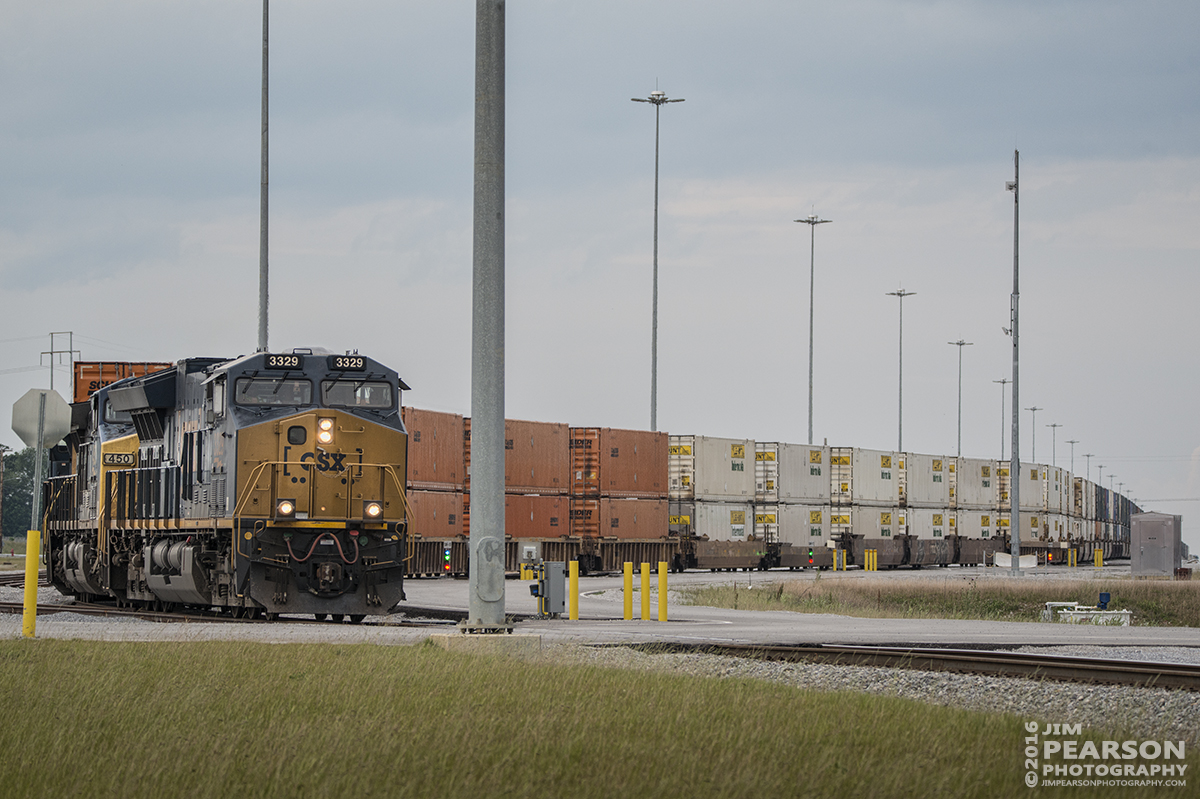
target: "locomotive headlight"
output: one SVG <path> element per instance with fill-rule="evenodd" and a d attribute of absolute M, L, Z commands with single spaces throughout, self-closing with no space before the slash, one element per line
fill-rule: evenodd
<path fill-rule="evenodd" d="M 289 518 L 294 517 L 295 513 L 295 504 L 293 500 L 287 499 L 279 499 L 276 505 L 276 517 Z"/>
<path fill-rule="evenodd" d="M 333 438 L 333 434 L 334 420 L 330 418 L 319 418 L 317 424 L 318 429 L 317 438 L 318 442 L 322 444 L 328 444 L 332 442 Z"/>
<path fill-rule="evenodd" d="M 383 508 L 381 503 L 377 501 L 364 501 L 363 514 L 364 518 L 373 520 L 381 517 L 383 512 Z"/>

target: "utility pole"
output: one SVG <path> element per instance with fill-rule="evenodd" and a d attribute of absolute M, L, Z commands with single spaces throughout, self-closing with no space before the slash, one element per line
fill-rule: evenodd
<path fill-rule="evenodd" d="M 49 356 L 50 376 L 50 389 L 54 390 L 54 374 L 55 356 L 58 356 L 58 361 L 61 365 L 63 355 L 68 356 L 69 371 L 73 371 L 74 358 L 81 353 L 73 348 L 73 331 L 50 332 L 51 344 L 50 350 L 41 352 L 41 357 Z M 64 351 L 56 348 L 55 336 L 68 336 L 68 347 Z"/>
<path fill-rule="evenodd" d="M 902 400 L 903 394 L 902 385 L 902 367 L 903 299 L 907 296 L 913 296 L 917 292 L 907 292 L 901 288 L 895 292 L 888 292 L 886 296 L 896 296 L 899 300 L 899 375 L 898 379 L 899 393 L 898 426 L 898 443 L 897 452 L 903 452 L 902 439 Z"/>
<path fill-rule="evenodd" d="M 652 345 L 652 373 L 650 427 L 651 431 L 657 431 L 657 339 L 658 317 L 658 212 L 659 190 L 659 146 L 660 112 L 662 104 L 684 102 L 684 98 L 668 99 L 664 92 L 657 89 L 647 98 L 631 98 L 632 101 L 650 103 L 655 106 L 656 118 L 655 149 L 655 173 L 653 235 Z"/>
<path fill-rule="evenodd" d="M 1056 469 L 1056 429 L 1062 425 L 1055 423 L 1053 423 L 1046 426 L 1052 429 L 1052 466 Z"/>
<path fill-rule="evenodd" d="M 814 314 L 815 260 L 815 225 L 831 222 L 833 220 L 819 219 L 815 213 L 806 218 L 794 220 L 795 222 L 810 224 L 810 318 L 809 341 L 809 386 L 808 409 L 808 445 L 813 444 L 813 390 L 814 382 L 813 378 L 814 370 L 813 366 L 814 358 Z"/>
<path fill-rule="evenodd" d="M 268 351 L 268 143 L 268 0 L 263 0 L 262 51 L 261 124 L 261 134 L 260 155 L 261 159 L 260 178 L 260 225 L 259 294 L 258 352 Z"/>
<path fill-rule="evenodd" d="M 1036 412 L 1044 409 L 1036 406 L 1027 408 L 1025 409 L 1032 412 L 1031 437 L 1031 462 L 1036 463 Z"/>
<path fill-rule="evenodd" d="M 1005 406 L 1006 393 L 1004 387 L 1012 381 L 1005 379 L 991 381 L 1002 385 L 1002 405 L 1001 450 L 1001 461 L 1005 460 L 1004 454 L 1005 452 L 1005 421 L 1006 415 L 1005 410 Z"/>
<path fill-rule="evenodd" d="M 1019 491 L 1020 487 L 1019 472 L 1020 468 L 1019 451 L 1019 237 L 1019 151 L 1014 150 L 1014 181 L 1006 183 L 1006 189 L 1013 192 L 1014 200 L 1013 289 L 1010 299 L 1012 351 L 1012 402 L 1013 412 L 1012 435 L 1012 459 L 1010 469 L 1010 521 L 1011 573 L 1014 577 L 1022 575 L 1019 567 L 1020 549 Z"/>
<path fill-rule="evenodd" d="M 961 395 L 962 387 L 962 347 L 974 344 L 961 339 L 955 342 L 947 342 L 950 344 L 958 347 L 959 360 L 958 367 L 958 436 L 957 434 L 958 448 L 957 457 L 961 458 L 961 421 L 962 399 Z"/>
<path fill-rule="evenodd" d="M 1074 454 L 1073 452 L 1075 443 L 1076 444 L 1080 442 L 1077 440 L 1069 440 L 1065 443 L 1071 444 L 1071 464 L 1070 471 L 1073 476 L 1074 474 L 1074 469 L 1073 462 Z"/>

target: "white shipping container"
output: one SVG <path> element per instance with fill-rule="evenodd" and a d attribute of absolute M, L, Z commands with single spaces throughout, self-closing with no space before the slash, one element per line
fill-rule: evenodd
<path fill-rule="evenodd" d="M 779 541 L 779 506 L 777 502 L 767 504 L 756 504 L 754 509 L 755 517 L 754 536 L 759 540 L 774 543 Z"/>
<path fill-rule="evenodd" d="M 955 465 L 954 480 L 954 501 L 957 508 L 981 510 L 992 510 L 997 506 L 998 486 L 998 477 L 995 461 L 980 459 L 958 458 Z"/>
<path fill-rule="evenodd" d="M 949 508 L 950 504 L 949 464 L 944 457 L 911 453 L 906 453 L 902 460 L 904 473 L 902 503 L 911 508 Z"/>
<path fill-rule="evenodd" d="M 1085 478 L 1081 480 L 1081 515 L 1084 520 L 1093 521 L 1096 519 L 1095 483 Z M 1094 537 L 1088 540 L 1096 540 Z"/>
<path fill-rule="evenodd" d="M 857 448 L 837 448 L 830 451 L 831 469 L 831 497 L 834 504 L 859 504 L 880 507 L 893 507 L 899 504 L 899 481 L 901 454 L 893 452 L 869 450 Z"/>
<path fill-rule="evenodd" d="M 991 510 L 960 510 L 956 514 L 956 529 L 958 535 L 964 538 L 979 539 L 989 539 L 996 536 L 998 518 L 996 513 Z"/>
<path fill-rule="evenodd" d="M 778 506 L 777 515 L 779 535 L 778 543 L 791 544 L 795 547 L 824 547 L 831 538 L 831 506 L 817 505 L 783 504 Z"/>
<path fill-rule="evenodd" d="M 1049 541 L 1067 541 L 1069 537 L 1068 517 L 1059 513 L 1046 513 L 1044 521 L 1044 528 Z"/>
<path fill-rule="evenodd" d="M 1042 528 L 1045 517 L 1044 513 L 1032 511 L 1028 512 L 1022 511 L 1020 515 L 1022 528 L 1020 532 L 1021 542 L 1027 542 L 1041 540 Z M 1010 534 L 1010 513 L 1006 511 L 998 514 L 998 535 Z"/>
<path fill-rule="evenodd" d="M 862 536 L 867 539 L 893 538 L 906 534 L 906 513 L 898 507 L 885 508 L 875 507 L 855 507 L 853 517 L 853 531 L 854 535 Z"/>
<path fill-rule="evenodd" d="M 1049 513 L 1056 513 L 1069 515 L 1072 511 L 1073 481 L 1071 476 L 1063 467 L 1045 467 L 1046 476 L 1044 492 L 1045 498 L 1045 510 Z"/>
<path fill-rule="evenodd" d="M 941 540 L 952 533 L 951 522 L 953 518 L 950 509 L 944 508 L 909 508 L 907 512 L 908 534 L 920 539 L 933 540 Z"/>
<path fill-rule="evenodd" d="M 1044 511 L 1043 469 L 1040 465 L 1022 462 L 1020 466 L 1019 484 L 1020 494 L 1019 500 L 1021 511 Z M 1009 473 L 1011 461 L 995 462 L 999 477 L 999 507 L 1004 508 L 1010 508 L 1009 490 L 1011 481 Z"/>
<path fill-rule="evenodd" d="M 778 493 L 780 502 L 807 504 L 823 504 L 829 502 L 830 490 L 829 457 L 830 451 L 828 447 L 784 443 L 778 445 Z"/>
<path fill-rule="evenodd" d="M 706 537 L 711 541 L 747 541 L 750 530 L 746 522 L 750 519 L 751 503 L 696 501 L 692 509 L 692 527 L 698 537 Z"/>
<path fill-rule="evenodd" d="M 702 436 L 671 436 L 669 452 L 669 497 L 673 500 L 695 499 L 704 501 L 739 500 L 753 500 L 755 496 L 755 475 L 754 466 L 755 442 L 751 440 L 717 438 Z"/>

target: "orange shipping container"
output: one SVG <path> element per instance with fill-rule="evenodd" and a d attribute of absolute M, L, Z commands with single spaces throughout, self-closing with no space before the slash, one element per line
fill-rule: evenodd
<path fill-rule="evenodd" d="M 515 539 L 553 539 L 568 536 L 570 532 L 569 500 L 566 496 L 509 494 L 505 498 L 505 535 Z M 464 534 L 469 536 L 469 495 L 464 495 Z"/>
<path fill-rule="evenodd" d="M 402 417 L 408 433 L 408 469 L 407 482 L 410 489 L 450 491 L 462 491 L 464 487 L 465 464 L 464 457 L 464 419 L 461 415 L 404 407 L 402 411 Z"/>
<path fill-rule="evenodd" d="M 666 433 L 605 428 L 572 428 L 570 445 L 573 465 L 571 492 L 573 496 L 588 497 L 618 497 L 667 498 L 669 437 Z"/>
<path fill-rule="evenodd" d="M 412 510 L 409 531 L 409 535 L 438 539 L 459 537 L 464 531 L 463 509 L 464 497 L 463 492 L 449 491 L 428 491 L 414 490 L 407 493 L 408 502 Z"/>
<path fill-rule="evenodd" d="M 668 501 L 663 499 L 614 498 L 580 499 L 574 497 L 571 501 L 571 534 L 576 537 L 598 539 L 643 540 L 658 540 L 668 537 L 669 521 Z"/>
<path fill-rule="evenodd" d="M 570 486 L 570 430 L 567 424 L 536 422 L 505 419 L 505 492 L 515 494 L 568 494 Z M 471 453 L 471 419 L 464 419 L 465 434 L 464 458 L 467 473 L 466 487 L 469 492 Z"/>
<path fill-rule="evenodd" d="M 74 403 L 84 402 L 96 391 L 122 379 L 141 376 L 154 372 L 173 367 L 174 363 L 150 362 L 110 362 L 74 361 Z"/>

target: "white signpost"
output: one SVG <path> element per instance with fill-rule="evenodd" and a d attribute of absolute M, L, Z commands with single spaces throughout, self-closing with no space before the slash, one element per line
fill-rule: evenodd
<path fill-rule="evenodd" d="M 70 407 L 61 396 L 52 390 L 32 389 L 13 405 L 12 428 L 26 445 L 35 448 L 35 463 L 31 509 L 31 521 L 27 538 L 23 630 L 24 636 L 31 638 L 35 636 L 38 557 L 40 546 L 40 509 L 43 453 L 44 447 L 56 445 L 70 431 L 71 419 Z"/>

